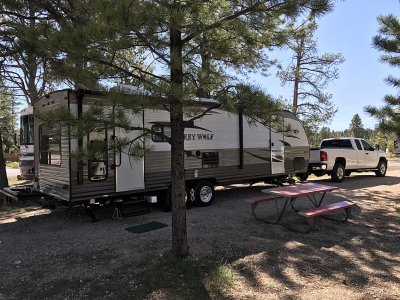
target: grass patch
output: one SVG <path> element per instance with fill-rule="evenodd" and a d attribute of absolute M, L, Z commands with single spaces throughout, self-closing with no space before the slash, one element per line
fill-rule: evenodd
<path fill-rule="evenodd" d="M 6 166 L 7 168 L 18 169 L 19 167 L 19 162 L 6 162 Z"/>
<path fill-rule="evenodd" d="M 231 287 L 233 284 L 235 280 L 236 274 L 236 272 L 230 265 L 226 264 L 222 264 L 224 265 L 217 266 L 213 272 L 211 274 L 212 285 L 216 288 L 218 289 Z"/>
<path fill-rule="evenodd" d="M 400 207 L 396 207 L 395 209 L 397 213 L 400 213 Z"/>

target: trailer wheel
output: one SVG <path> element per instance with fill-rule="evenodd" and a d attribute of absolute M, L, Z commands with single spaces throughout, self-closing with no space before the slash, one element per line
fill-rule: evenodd
<path fill-rule="evenodd" d="M 163 204 L 164 204 L 164 211 L 168 212 L 171 211 L 172 205 L 172 193 L 171 188 L 167 188 L 169 189 L 165 192 Z M 186 187 L 184 196 L 185 202 L 187 207 L 190 207 L 191 204 L 189 200 L 188 202 L 188 198 L 189 192 L 187 188 Z"/>
<path fill-rule="evenodd" d="M 378 164 L 377 169 L 375 172 L 376 176 L 379 177 L 384 177 L 386 175 L 387 167 L 387 163 L 381 160 Z"/>
<path fill-rule="evenodd" d="M 341 182 L 344 180 L 345 174 L 345 167 L 340 163 L 336 163 L 333 168 L 331 176 L 332 180 L 332 181 L 337 182 Z"/>
<path fill-rule="evenodd" d="M 213 184 L 207 181 L 201 181 L 195 186 L 194 193 L 196 202 L 201 206 L 208 206 L 212 204 L 214 200 L 215 196 L 214 188 Z"/>

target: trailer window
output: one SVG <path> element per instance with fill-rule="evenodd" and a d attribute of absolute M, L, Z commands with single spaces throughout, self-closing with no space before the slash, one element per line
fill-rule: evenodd
<path fill-rule="evenodd" d="M 152 133 L 152 140 L 155 142 L 167 142 L 167 141 L 166 137 L 170 138 L 171 136 L 171 130 L 170 126 L 161 125 L 157 124 L 158 125 L 154 125 L 151 127 Z"/>
<path fill-rule="evenodd" d="M 107 136 L 105 132 L 91 132 L 88 136 L 88 177 L 89 181 L 103 181 L 107 179 L 108 175 L 108 149 L 107 144 L 108 146 Z"/>
<path fill-rule="evenodd" d="M 40 164 L 54 165 L 61 166 L 61 134 L 60 127 L 50 128 L 40 124 L 39 130 L 40 146 L 39 144 L 40 156 Z"/>
<path fill-rule="evenodd" d="M 33 124 L 33 115 L 31 114 L 27 115 L 21 116 L 20 121 L 20 144 L 23 145 L 33 144 L 34 143 L 33 136 L 34 131 Z"/>

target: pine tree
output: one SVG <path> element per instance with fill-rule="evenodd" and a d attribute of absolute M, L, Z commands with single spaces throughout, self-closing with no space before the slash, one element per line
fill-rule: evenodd
<path fill-rule="evenodd" d="M 349 130 L 351 133 L 353 137 L 362 138 L 364 138 L 365 132 L 361 119 L 358 114 L 355 114 L 351 120 L 350 127 L 349 125 Z"/>
<path fill-rule="evenodd" d="M 47 61 L 41 48 L 43 43 L 43 34 L 37 34 L 42 28 L 43 22 L 48 22 L 43 10 L 38 5 L 37 1 L 31 0 L 16 0 L 12 1 L 2 1 L 0 8 L 0 18 L 2 26 L 0 30 L 0 78 L 4 86 L 18 97 L 23 99 L 30 106 L 41 97 L 49 90 L 56 79 L 50 78 L 48 61 Z"/>
<path fill-rule="evenodd" d="M 325 90 L 329 82 L 338 78 L 338 71 L 335 66 L 341 64 L 344 60 L 341 54 L 326 53 L 322 55 L 318 54 L 317 42 L 314 36 L 317 26 L 313 17 L 294 29 L 294 36 L 289 39 L 286 45 L 293 53 L 291 64 L 285 70 L 277 72 L 283 86 L 288 83 L 293 84 L 293 98 L 291 107 L 293 112 L 301 119 L 306 126 L 308 133 L 314 134 L 313 130 L 324 124 L 328 123 L 334 116 L 337 110 L 332 101 L 331 102 L 332 95 L 326 93 Z"/>
<path fill-rule="evenodd" d="M 122 105 L 120 95 L 119 106 L 136 111 L 143 106 L 163 107 L 170 112 L 171 136 L 171 170 L 173 252 L 180 257 L 188 254 L 184 197 L 185 189 L 184 166 L 184 129 L 190 121 L 184 121 L 184 117 L 190 109 L 191 100 L 196 95 L 224 98 L 226 102 L 234 97 L 226 96 L 233 90 L 240 94 L 240 82 L 230 71 L 246 73 L 250 70 L 268 66 L 263 49 L 282 43 L 281 29 L 285 24 L 285 18 L 293 18 L 305 12 L 323 13 L 331 9 L 331 1 L 324 0 L 276 1 L 269 0 L 219 1 L 204 1 L 200 0 L 186 1 L 171 0 L 151 1 L 136 1 L 134 6 L 127 0 L 111 1 L 103 0 L 86 2 L 69 0 L 71 1 L 43 1 L 43 6 L 58 26 L 48 26 L 48 57 L 52 59 L 53 70 L 60 74 L 69 69 L 68 76 L 75 75 L 77 83 L 86 78 L 106 79 L 115 78 L 140 87 L 142 91 L 168 100 L 166 104 L 159 101 L 144 101 L 145 97 L 133 97 Z M 223 103 L 228 107 L 237 107 L 237 103 Z M 192 120 L 203 116 L 206 111 L 192 117 Z M 90 18 L 86 17 L 89 10 Z"/>
<path fill-rule="evenodd" d="M 399 18 L 391 14 L 386 16 L 379 16 L 378 21 L 380 26 L 378 34 L 373 39 L 373 43 L 376 49 L 384 53 L 381 57 L 381 61 L 395 67 L 400 67 L 400 22 Z M 369 114 L 378 120 L 379 129 L 385 132 L 393 132 L 400 136 L 400 115 L 399 111 L 400 107 L 400 94 L 395 95 L 387 95 L 383 98 L 385 105 L 379 108 L 374 106 L 367 106 L 365 109 Z M 390 76 L 385 80 L 388 84 L 396 88 L 400 88 L 400 79 Z"/>
<path fill-rule="evenodd" d="M 6 172 L 6 168 L 4 156 L 4 149 L 7 143 L 7 140 L 11 142 L 8 143 L 11 144 L 13 139 L 14 134 L 15 116 L 13 113 L 13 103 L 11 98 L 4 89 L 0 89 L 0 188 L 8 187 L 8 181 Z"/>

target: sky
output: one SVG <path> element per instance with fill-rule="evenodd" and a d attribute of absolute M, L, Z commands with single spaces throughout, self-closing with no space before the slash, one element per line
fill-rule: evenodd
<path fill-rule="evenodd" d="M 344 56 L 345 62 L 338 66 L 340 78 L 333 81 L 329 84 L 327 91 L 333 95 L 332 100 L 339 109 L 333 120 L 328 126 L 333 130 L 341 130 L 348 129 L 353 115 L 358 114 L 361 118 L 364 128 L 374 128 L 376 121 L 363 111 L 366 105 L 382 106 L 384 94 L 397 94 L 396 90 L 386 84 L 383 80 L 390 74 L 397 76 L 398 70 L 378 61 L 381 53 L 372 47 L 372 37 L 378 33 L 378 27 L 377 16 L 391 13 L 400 17 L 400 0 L 338 0 L 335 5 L 334 11 L 318 19 L 318 29 L 316 35 L 318 42 L 318 49 L 320 54 L 327 53 L 340 53 Z M 253 81 L 275 97 L 280 96 L 290 99 L 292 94 L 291 86 L 281 87 L 279 79 L 275 76 L 276 70 L 270 70 L 270 77 L 253 77 Z M 288 65 L 287 55 L 275 51 L 276 58 L 281 61 L 283 67 Z"/>
<path fill-rule="evenodd" d="M 391 13 L 400 16 L 400 0 L 336 0 L 334 11 L 318 19 L 318 28 L 316 35 L 318 42 L 319 53 L 340 53 L 345 57 L 345 62 L 338 66 L 339 78 L 331 82 L 328 87 L 327 92 L 333 95 L 332 100 L 337 107 L 338 111 L 331 123 L 327 125 L 333 130 L 341 130 L 348 129 L 352 118 L 356 113 L 361 117 L 364 128 L 374 128 L 376 120 L 363 112 L 366 105 L 383 106 L 383 97 L 387 94 L 397 94 L 396 90 L 386 84 L 383 80 L 390 75 L 397 76 L 398 70 L 378 61 L 381 53 L 372 47 L 372 37 L 378 33 L 377 16 Z M 250 81 L 260 86 L 269 93 L 276 97 L 282 96 L 288 99 L 292 98 L 292 88 L 288 85 L 282 87 L 279 80 L 276 76 L 276 69 L 270 68 L 268 77 L 256 75 L 250 77 Z M 271 58 L 277 58 L 284 68 L 289 64 L 289 57 L 287 51 L 276 50 L 271 54 Z"/>

